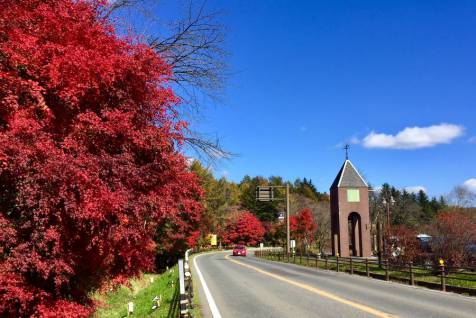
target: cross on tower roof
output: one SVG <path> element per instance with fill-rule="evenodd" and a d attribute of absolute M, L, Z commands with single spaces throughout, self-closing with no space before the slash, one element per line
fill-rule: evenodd
<path fill-rule="evenodd" d="M 346 144 L 343 149 L 345 149 L 346 156 L 346 160 L 348 160 L 348 151 L 350 147 L 350 145 L 348 144 Z"/>

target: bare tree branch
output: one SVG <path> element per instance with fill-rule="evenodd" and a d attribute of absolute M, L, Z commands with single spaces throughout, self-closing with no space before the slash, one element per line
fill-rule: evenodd
<path fill-rule="evenodd" d="M 227 67 L 225 60 L 227 53 L 223 50 L 224 34 L 224 26 L 217 22 L 220 12 L 205 13 L 205 1 L 196 10 L 190 0 L 186 17 L 171 24 L 171 35 L 164 37 L 159 35 L 149 38 L 148 42 L 173 68 L 174 76 L 170 79 L 179 84 L 181 89 L 180 96 L 187 103 L 197 103 L 195 89 L 211 98 L 215 99 L 222 90 L 226 79 L 225 72 Z"/>
<path fill-rule="evenodd" d="M 191 132 L 185 139 L 185 143 L 194 151 L 200 161 L 204 162 L 210 165 L 214 165 L 217 160 L 224 159 L 229 159 L 237 155 L 223 149 L 218 138 L 214 139 L 200 135 L 196 133 Z"/>
<path fill-rule="evenodd" d="M 471 192 L 470 190 L 463 186 L 456 186 L 447 197 L 448 202 L 453 206 L 459 208 L 468 208 L 473 206 L 476 201 L 476 194 Z"/>
<path fill-rule="evenodd" d="M 122 9 L 128 7 L 132 7 L 136 5 L 137 3 L 141 1 L 142 0 L 117 0 L 113 1 L 109 1 L 109 5 L 104 8 L 104 12 L 103 15 L 105 18 L 109 18 L 113 12 L 118 11 L 116 10 Z"/>
<path fill-rule="evenodd" d="M 144 34 L 148 44 L 172 66 L 173 75 L 170 79 L 175 93 L 187 107 L 182 112 L 191 120 L 196 120 L 200 115 L 207 101 L 217 102 L 220 98 L 227 78 L 227 69 L 226 58 L 228 54 L 223 48 L 225 36 L 224 26 L 218 22 L 221 13 L 216 11 L 210 12 L 206 10 L 206 0 L 202 0 L 198 5 L 192 0 L 185 0 L 187 4 L 183 17 L 169 23 L 163 32 L 154 31 Z M 211 140 L 198 133 L 189 130 L 186 140 L 186 144 L 201 157 L 205 160 L 211 162 L 225 158 L 229 158 L 234 155 L 222 149 L 218 139 Z M 144 4 L 148 0 L 116 0 L 109 6 L 104 14 L 106 18 L 122 9 L 136 8 L 147 19 L 156 23 L 163 23 L 158 17 L 154 17 L 148 9 L 140 8 L 139 3 Z"/>

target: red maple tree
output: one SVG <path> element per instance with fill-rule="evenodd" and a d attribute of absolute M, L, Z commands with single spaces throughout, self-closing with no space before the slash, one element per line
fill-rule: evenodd
<path fill-rule="evenodd" d="M 472 257 L 470 247 L 476 245 L 476 220 L 467 213 L 460 211 L 453 211 L 449 212 L 443 212 L 438 214 L 432 240 L 431 241 L 431 248 L 434 255 L 436 265 L 439 259 L 443 259 L 447 265 L 456 267 L 474 265 L 475 260 Z"/>
<path fill-rule="evenodd" d="M 284 246 L 286 241 L 286 225 L 285 221 L 271 222 L 267 221 L 269 222 L 263 222 L 263 225 L 265 229 L 264 242 L 265 240 L 266 245 L 275 246 Z"/>
<path fill-rule="evenodd" d="M 222 235 L 223 242 L 227 245 L 232 244 L 242 244 L 246 245 L 253 246 L 257 245 L 263 238 L 265 231 L 264 227 L 259 220 L 255 215 L 248 211 L 239 211 L 234 213 L 233 213 L 229 219 L 226 223 L 225 228 Z"/>
<path fill-rule="evenodd" d="M 312 212 L 309 208 L 305 208 L 296 215 L 292 215 L 290 218 L 290 227 L 291 235 L 297 240 L 298 244 L 302 247 L 312 244 L 314 242 L 317 229 L 317 224 L 314 219 Z"/>
<path fill-rule="evenodd" d="M 153 267 L 156 252 L 179 251 L 194 243 L 197 233 L 201 207 L 198 200 L 202 191 L 178 149 L 183 140 L 182 130 L 187 125 L 178 119 L 175 107 L 178 101 L 165 81 L 171 74 L 170 67 L 148 47 L 132 39 L 120 39 L 106 20 L 100 17 L 101 2 L 74 0 L 0 1 L 0 317 L 87 317 L 94 307 L 87 298 L 87 293 L 109 279 L 119 279 Z"/>
<path fill-rule="evenodd" d="M 391 261 L 395 263 L 406 264 L 411 261 L 413 262 L 421 256 L 422 252 L 420 244 L 417 238 L 417 232 L 414 230 L 403 225 L 398 225 L 392 227 L 387 237 L 387 241 L 385 247 L 386 251 L 385 255 L 388 255 Z"/>

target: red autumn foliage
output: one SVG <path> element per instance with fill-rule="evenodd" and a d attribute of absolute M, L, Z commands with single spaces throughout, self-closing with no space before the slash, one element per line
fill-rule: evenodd
<path fill-rule="evenodd" d="M 438 213 L 437 217 L 436 226 L 431 243 L 431 248 L 435 258 L 435 263 L 438 263 L 438 259 L 443 259 L 447 265 L 457 267 L 471 265 L 474 261 L 470 252 L 470 246 L 476 244 L 476 220 L 472 218 L 466 213 L 458 211 Z"/>
<path fill-rule="evenodd" d="M 402 264 L 406 264 L 411 261 L 415 261 L 421 254 L 422 252 L 419 241 L 417 239 L 417 232 L 409 228 L 404 225 L 399 225 L 391 228 L 386 241 L 387 243 L 385 247 L 386 249 L 386 253 L 389 257 L 392 262 Z"/>
<path fill-rule="evenodd" d="M 23 0 L 21 1 L 0 1 L 0 317 L 87 317 L 94 308 L 86 294 L 109 279 L 119 279 L 153 268 L 156 252 L 178 251 L 194 244 L 201 208 L 198 200 L 202 191 L 194 174 L 189 172 L 184 158 L 176 148 L 183 142 L 182 130 L 186 124 L 178 120 L 175 108 L 178 101 L 165 83 L 172 70 L 149 47 L 133 41 L 119 39 L 109 23 L 99 16 L 100 3 L 78 0 Z"/>
<path fill-rule="evenodd" d="M 286 225 L 285 221 L 280 221 L 276 222 L 263 222 L 263 225 L 265 229 L 264 242 L 265 240 L 266 245 L 275 246 L 284 246 L 286 241 Z"/>
<path fill-rule="evenodd" d="M 263 238 L 265 231 L 264 227 L 259 220 L 255 215 L 248 211 L 240 211 L 232 214 L 226 224 L 222 239 L 226 245 L 235 244 L 242 244 L 250 246 L 254 246 L 258 244 Z"/>
<path fill-rule="evenodd" d="M 311 210 L 309 208 L 305 208 L 296 215 L 290 216 L 290 227 L 291 235 L 297 240 L 297 244 L 303 247 L 311 244 L 314 242 L 318 224 L 314 220 Z"/>

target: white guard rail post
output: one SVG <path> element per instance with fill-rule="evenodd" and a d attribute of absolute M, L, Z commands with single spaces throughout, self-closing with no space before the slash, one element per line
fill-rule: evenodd
<path fill-rule="evenodd" d="M 190 265 L 189 264 L 189 254 L 192 249 L 188 249 L 185 253 L 185 260 L 179 259 L 178 263 L 179 271 L 180 296 L 180 317 L 192 317 L 190 310 L 192 308 L 193 300 L 193 285 Z"/>

